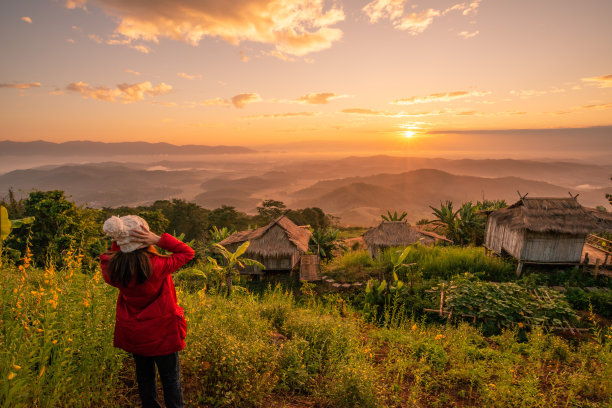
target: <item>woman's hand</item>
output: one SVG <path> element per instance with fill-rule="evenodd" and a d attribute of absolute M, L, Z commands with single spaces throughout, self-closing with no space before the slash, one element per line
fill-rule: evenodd
<path fill-rule="evenodd" d="M 144 245 L 157 245 L 161 237 L 143 227 L 139 230 L 135 230 L 130 233 L 133 242 L 140 243 Z"/>

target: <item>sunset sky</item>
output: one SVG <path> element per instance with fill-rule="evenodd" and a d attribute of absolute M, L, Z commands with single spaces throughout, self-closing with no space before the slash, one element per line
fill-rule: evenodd
<path fill-rule="evenodd" d="M 558 142 L 569 149 L 586 141 L 599 154 L 612 147 L 612 0 L 479 0 L 471 1 L 337 0 L 5 0 L 0 4 L 0 47 L 3 62 L 0 66 L 0 140 L 29 141 L 33 140 L 162 141 L 177 144 L 273 145 L 297 142 L 352 142 L 380 150 L 399 146 L 409 152 L 442 149 L 451 145 L 466 150 L 483 142 L 502 149 L 498 142 L 516 136 L 517 144 L 538 139 L 542 145 Z"/>

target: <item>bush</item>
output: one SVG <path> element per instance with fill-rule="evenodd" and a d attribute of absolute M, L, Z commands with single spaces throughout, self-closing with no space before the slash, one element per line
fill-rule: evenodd
<path fill-rule="evenodd" d="M 447 280 L 457 275 L 461 275 L 468 272 L 483 280 L 504 281 L 512 279 L 514 275 L 515 266 L 498 257 L 489 257 L 485 255 L 483 248 L 467 247 L 444 247 L 436 246 L 432 247 L 421 245 L 411 245 L 404 263 L 415 263 L 422 271 L 422 276 L 424 280 L 441 279 Z M 393 251 L 398 251 L 398 248 L 390 248 L 384 251 L 377 262 L 377 266 L 390 272 L 392 264 L 391 260 Z"/>
<path fill-rule="evenodd" d="M 329 276 L 339 281 L 348 282 L 353 282 L 367 280 L 372 270 L 372 266 L 374 266 L 374 262 L 366 250 L 359 250 L 357 251 L 349 251 L 336 258 L 327 265 L 326 272 Z"/>

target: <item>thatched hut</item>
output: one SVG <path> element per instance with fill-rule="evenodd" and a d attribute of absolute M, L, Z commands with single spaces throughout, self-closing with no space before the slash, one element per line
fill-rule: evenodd
<path fill-rule="evenodd" d="M 298 226 L 286 217 L 282 216 L 265 226 L 257 229 L 237 232 L 219 243 L 232 251 L 248 240 L 250 244 L 244 256 L 258 261 L 266 267 L 266 271 L 289 271 L 299 264 L 301 256 L 307 252 L 311 233 L 307 228 Z M 263 271 L 256 267 L 247 267 L 240 273 L 262 275 Z"/>
<path fill-rule="evenodd" d="M 383 221 L 377 227 L 369 229 L 363 236 L 365 242 L 369 253 L 373 257 L 377 257 L 382 250 L 390 247 L 405 246 L 419 242 L 426 245 L 433 245 L 442 242 L 450 242 L 449 240 L 435 233 L 414 228 L 404 221 Z"/>
<path fill-rule="evenodd" d="M 517 274 L 521 272 L 524 263 L 559 264 L 579 264 L 586 237 L 590 232 L 601 230 L 596 219 L 572 197 L 564 198 L 523 198 L 509 207 L 491 212 L 488 218 L 486 227 L 485 246 L 496 253 L 501 254 L 505 252 L 516 258 L 519 262 Z"/>

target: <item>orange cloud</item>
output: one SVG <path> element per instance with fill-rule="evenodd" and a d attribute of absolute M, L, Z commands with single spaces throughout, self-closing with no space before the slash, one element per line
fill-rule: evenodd
<path fill-rule="evenodd" d="M 74 82 L 66 86 L 67 91 L 78 92 L 85 98 L 88 98 L 110 102 L 117 102 L 117 100 L 123 103 L 129 103 L 144 100 L 146 95 L 153 96 L 170 93 L 173 88 L 169 85 L 164 83 L 154 86 L 148 81 L 135 84 L 118 84 L 116 88 L 112 89 L 105 87 L 92 87 L 84 82 Z"/>
<path fill-rule="evenodd" d="M 582 78 L 582 81 L 589 82 L 593 82 L 598 86 L 602 88 L 612 87 L 612 74 L 608 75 L 600 76 L 598 77 Z"/>
<path fill-rule="evenodd" d="M 182 72 L 176 74 L 178 75 L 178 76 L 185 79 L 191 80 L 198 79 L 202 78 L 201 74 L 196 74 L 192 75 Z"/>
<path fill-rule="evenodd" d="M 403 113 L 404 112 L 396 113 L 385 111 L 379 111 L 370 109 L 362 108 L 348 108 L 341 111 L 343 113 L 354 115 L 369 116 L 377 116 L 384 117 L 397 118 L 409 116 L 413 116 L 414 115 Z"/>
<path fill-rule="evenodd" d="M 453 100 L 476 96 L 484 96 L 489 94 L 492 92 L 484 91 L 483 92 L 477 91 L 453 91 L 455 92 L 440 93 L 436 93 L 425 96 L 414 96 L 409 98 L 399 99 L 390 103 L 400 105 L 407 105 L 424 103 L 439 102 L 447 102 Z"/>
<path fill-rule="evenodd" d="M 248 104 L 261 101 L 261 97 L 258 94 L 254 93 L 246 93 L 244 94 L 239 94 L 233 97 L 232 97 L 231 101 L 233 105 L 237 108 L 242 108 Z"/>
<path fill-rule="evenodd" d="M 34 87 L 40 87 L 42 83 L 38 82 L 33 82 L 31 83 L 11 83 L 13 84 L 5 83 L 0 83 L 0 88 L 7 88 L 22 89 L 26 89 Z"/>
<path fill-rule="evenodd" d="M 136 71 L 129 69 L 125 69 L 124 72 L 138 76 L 141 75 L 141 72 Z"/>
<path fill-rule="evenodd" d="M 288 112 L 290 113 L 270 114 L 247 116 L 241 117 L 244 119 L 270 119 L 268 118 L 275 119 L 281 118 L 304 117 L 308 117 L 317 116 L 320 114 L 316 112 Z"/>
<path fill-rule="evenodd" d="M 199 102 L 200 105 L 207 106 L 228 106 L 230 105 L 229 101 L 226 100 L 221 98 L 216 98 L 212 99 L 206 100 Z"/>
<path fill-rule="evenodd" d="M 461 37 L 465 39 L 469 39 L 474 37 L 478 35 L 479 34 L 479 30 L 477 30 L 473 32 L 463 31 L 458 34 Z"/>
<path fill-rule="evenodd" d="M 441 15 L 440 10 L 429 9 L 419 12 L 404 13 L 404 5 L 408 0 L 374 0 L 367 4 L 362 10 L 369 18 L 371 23 L 375 23 L 383 19 L 389 19 L 395 28 L 399 30 L 406 31 L 413 35 L 420 34 L 432 24 L 434 18 Z"/>
<path fill-rule="evenodd" d="M 342 30 L 330 27 L 346 18 L 341 7 L 333 5 L 325 10 L 324 0 L 236 0 L 219 3 L 217 0 L 160 0 L 153 2 L 149 0 L 97 0 L 96 3 L 103 7 L 106 12 L 119 20 L 116 32 L 129 39 L 149 41 L 157 43 L 160 38 L 169 38 L 186 42 L 195 46 L 205 37 L 219 37 L 235 45 L 243 41 L 250 41 L 273 45 L 278 52 L 299 56 L 329 48 L 342 37 Z M 69 0 L 66 4 L 68 8 L 85 7 L 87 0 Z"/>
<path fill-rule="evenodd" d="M 301 103 L 312 104 L 327 104 L 331 100 L 346 97 L 346 95 L 340 95 L 333 93 L 328 92 L 326 93 L 309 93 L 297 99 L 297 101 Z"/>
<path fill-rule="evenodd" d="M 28 16 L 23 16 L 25 17 L 21 17 L 21 21 L 23 21 L 27 23 L 32 24 L 32 19 Z"/>

